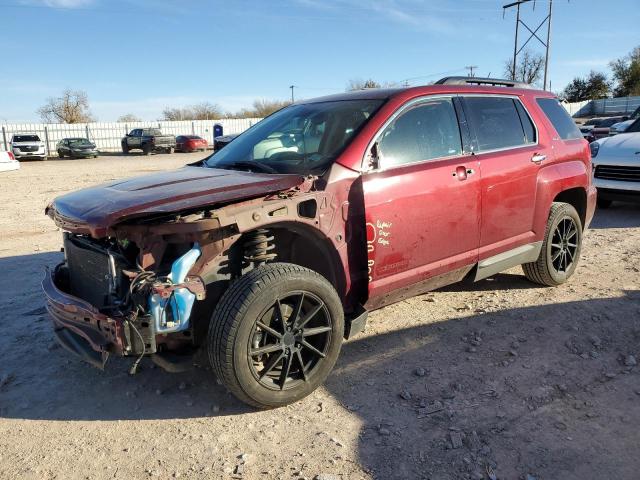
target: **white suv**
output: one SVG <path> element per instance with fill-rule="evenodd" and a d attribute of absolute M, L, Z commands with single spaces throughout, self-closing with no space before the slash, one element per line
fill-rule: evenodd
<path fill-rule="evenodd" d="M 42 160 L 46 160 L 47 156 L 46 153 L 45 144 L 37 134 L 27 133 L 23 133 L 19 134 L 14 134 L 11 139 L 10 146 L 11 144 L 11 150 L 16 158 L 17 159 L 36 158 Z"/>

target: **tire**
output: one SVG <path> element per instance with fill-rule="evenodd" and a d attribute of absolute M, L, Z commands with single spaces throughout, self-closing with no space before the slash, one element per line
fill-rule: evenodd
<path fill-rule="evenodd" d="M 208 336 L 208 354 L 210 363 L 217 377 L 238 400 L 259 408 L 272 408 L 291 404 L 310 394 L 326 379 L 338 358 L 344 333 L 344 315 L 340 298 L 331 284 L 319 274 L 297 265 L 285 263 L 262 264 L 233 282 L 215 308 L 210 322 Z M 255 349 L 268 351 L 250 354 Z M 286 330 L 285 325 L 296 327 L 301 327 Z M 281 306 L 277 315 L 276 305 Z"/>
<path fill-rule="evenodd" d="M 152 149 L 148 146 L 146 145 L 142 147 L 143 153 L 143 154 L 147 156 L 151 155 Z"/>
<path fill-rule="evenodd" d="M 122 145 L 121 143 L 122 151 L 124 154 L 128 154 L 130 150 L 129 149 L 127 145 L 123 143 Z"/>
<path fill-rule="evenodd" d="M 64 158 L 64 154 L 60 151 L 58 151 L 58 155 L 60 159 L 63 159 Z"/>
<path fill-rule="evenodd" d="M 612 200 L 599 198 L 597 200 L 597 207 L 602 209 L 606 209 L 609 208 L 612 204 L 613 203 Z"/>
<path fill-rule="evenodd" d="M 174 150 L 174 149 L 170 147 L 170 148 L 167 149 L 167 154 L 172 154 Z"/>
<path fill-rule="evenodd" d="M 565 203 L 554 202 L 551 207 L 541 251 L 539 257 L 535 262 L 527 263 L 522 265 L 526 277 L 532 282 L 547 286 L 556 286 L 566 282 L 574 273 L 579 261 L 581 249 L 583 231 L 581 219 L 573 206 Z"/>

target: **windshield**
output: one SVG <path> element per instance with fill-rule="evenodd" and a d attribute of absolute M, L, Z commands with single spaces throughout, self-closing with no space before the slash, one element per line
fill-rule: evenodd
<path fill-rule="evenodd" d="M 38 136 L 36 135 L 17 135 L 13 137 L 13 142 L 39 142 L 40 140 Z"/>
<path fill-rule="evenodd" d="M 91 143 L 88 139 L 80 138 L 72 138 L 68 140 L 70 145 L 91 145 Z"/>
<path fill-rule="evenodd" d="M 626 129 L 624 133 L 633 133 L 640 132 L 640 118 L 638 119 L 637 119 Z"/>
<path fill-rule="evenodd" d="M 350 142 L 355 135 L 382 104 L 384 100 L 348 100 L 294 105 L 284 108 L 258 123 L 206 160 L 205 165 L 209 167 L 246 169 L 270 173 L 321 174 L 331 164 Z"/>

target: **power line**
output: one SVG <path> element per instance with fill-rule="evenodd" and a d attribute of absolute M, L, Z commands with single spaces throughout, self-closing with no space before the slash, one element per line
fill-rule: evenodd
<path fill-rule="evenodd" d="M 465 66 L 465 70 L 466 68 L 469 72 L 468 76 L 470 77 L 474 77 L 474 69 L 476 69 L 479 67 L 475 65 L 471 65 L 469 66 Z"/>
<path fill-rule="evenodd" d="M 548 13 L 539 25 L 533 30 L 521 19 L 520 10 L 521 5 L 533 1 L 533 8 L 535 9 L 536 0 L 518 0 L 503 6 L 503 17 L 506 10 L 515 6 L 516 8 L 516 23 L 512 72 L 512 76 L 515 81 L 516 77 L 516 70 L 517 58 L 519 54 L 533 38 L 539 41 L 545 48 L 545 57 L 544 72 L 543 89 L 547 90 L 548 68 L 550 50 L 551 36 L 552 14 L 553 0 L 549 0 L 549 6 Z M 519 43 L 519 28 L 521 24 L 529 33 L 529 37 L 518 49 Z M 546 23 L 547 31 L 546 41 L 544 41 L 538 36 L 538 32 Z"/>

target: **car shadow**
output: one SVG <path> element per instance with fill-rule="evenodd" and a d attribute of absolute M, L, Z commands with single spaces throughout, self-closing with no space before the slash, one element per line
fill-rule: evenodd
<path fill-rule="evenodd" d="M 345 344 L 337 365 L 324 388 L 362 422 L 358 446 L 359 462 L 379 478 L 459 478 L 510 464 L 505 479 L 536 472 L 547 478 L 593 478 L 594 462 L 600 462 L 596 470 L 610 473 L 609 478 L 625 478 L 614 455 L 604 455 L 600 447 L 607 444 L 607 450 L 623 452 L 640 439 L 619 423 L 621 418 L 631 425 L 640 423 L 640 403 L 621 402 L 616 397 L 638 378 L 635 370 L 620 364 L 619 354 L 637 352 L 639 333 L 640 291 L 627 291 L 621 297 L 573 301 L 460 315 L 376 335 L 366 333 Z M 62 258 L 58 252 L 0 258 L 0 305 L 5 313 L 0 319 L 0 353 L 0 418 L 85 421 L 194 418 L 255 413 L 225 391 L 205 365 L 184 374 L 168 374 L 145 360 L 138 375 L 128 375 L 131 359 L 111 358 L 104 373 L 72 357 L 54 341 L 39 287 L 43 265 L 52 266 Z M 536 288 L 517 275 L 501 274 L 476 284 L 447 287 L 443 292 Z M 396 304 L 371 314 L 374 320 L 399 322 L 411 313 Z M 595 228 L 619 228 L 615 210 L 599 212 Z M 591 397 L 594 388 L 610 389 L 597 401 Z M 597 429 L 584 419 L 600 418 Z M 567 445 L 567 437 L 581 441 Z M 512 443 L 526 446 L 514 451 Z"/>
<path fill-rule="evenodd" d="M 623 228 L 631 228 L 640 227 L 640 204 L 634 203 L 615 202 L 608 208 L 604 209 L 600 208 L 596 209 L 594 217 L 590 227 L 592 229 Z"/>

